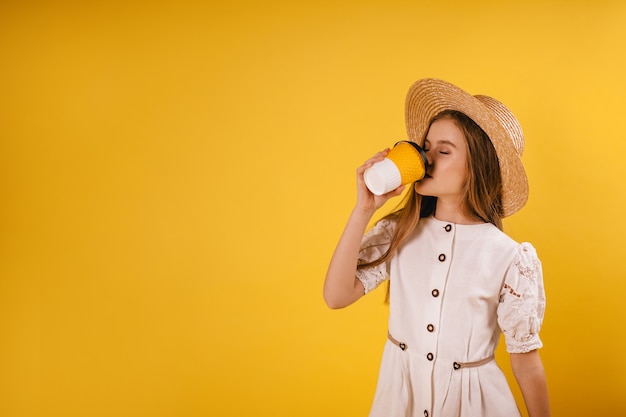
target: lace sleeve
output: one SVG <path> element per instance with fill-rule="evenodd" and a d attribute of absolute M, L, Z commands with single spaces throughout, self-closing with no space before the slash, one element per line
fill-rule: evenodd
<path fill-rule="evenodd" d="M 542 269 L 540 261 L 533 246 L 528 243 L 522 243 L 518 248 L 516 255 L 507 273 L 500 295 L 500 303 L 498 309 L 498 323 L 504 334 L 508 353 L 524 353 L 543 347 L 538 334 L 543 320 L 545 307 L 545 298 Z"/>
<path fill-rule="evenodd" d="M 389 247 L 395 226 L 395 222 L 388 219 L 383 219 L 376 224 L 363 238 L 359 255 L 356 277 L 362 282 L 366 294 L 378 287 L 381 283 L 389 278 L 388 263 L 383 263 L 375 266 L 361 267 L 362 265 L 375 260 L 385 253 Z"/>

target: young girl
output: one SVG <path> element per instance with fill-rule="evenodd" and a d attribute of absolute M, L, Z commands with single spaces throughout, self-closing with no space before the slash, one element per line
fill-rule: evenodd
<path fill-rule="evenodd" d="M 502 232 L 502 219 L 518 211 L 526 203 L 528 191 L 527 179 L 521 160 L 523 137 L 518 121 L 503 104 L 488 96 L 473 96 L 442 80 L 424 79 L 415 83 L 409 91 L 406 104 L 408 138 L 424 147 L 429 164 L 426 177 L 412 185 L 401 209 L 383 218 L 363 236 L 374 212 L 391 197 L 401 195 L 405 185 L 383 196 L 373 195 L 364 184 L 364 170 L 386 157 L 388 150 L 376 154 L 357 170 L 357 201 L 331 260 L 324 285 L 324 298 L 330 308 L 344 308 L 389 279 L 389 333 L 383 354 L 378 383 L 370 415 L 384 417 L 408 416 L 443 417 L 514 417 L 520 414 L 504 375 L 494 360 L 494 352 L 502 330 L 513 370 L 531 417 L 549 416 L 549 408 L 545 374 L 537 349 L 543 346 L 538 334 L 545 307 L 541 265 L 534 248 L 528 243 L 517 243 Z"/>

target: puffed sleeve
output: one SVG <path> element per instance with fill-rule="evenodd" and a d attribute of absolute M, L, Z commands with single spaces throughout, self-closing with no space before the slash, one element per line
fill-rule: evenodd
<path fill-rule="evenodd" d="M 380 258 L 389 248 L 392 236 L 396 225 L 395 221 L 388 219 L 382 219 L 368 232 L 363 237 L 359 254 L 356 276 L 362 283 L 366 294 L 378 287 L 381 283 L 389 278 L 388 262 L 382 263 L 378 265 L 365 267 L 359 266 Z"/>
<path fill-rule="evenodd" d="M 539 337 L 539 332 L 544 315 L 545 307 L 545 296 L 541 263 L 533 246 L 528 243 L 521 243 L 512 263 L 507 272 L 500 295 L 500 303 L 498 307 L 498 323 L 504 334 L 508 353 L 525 353 L 542 347 L 542 343 Z"/>

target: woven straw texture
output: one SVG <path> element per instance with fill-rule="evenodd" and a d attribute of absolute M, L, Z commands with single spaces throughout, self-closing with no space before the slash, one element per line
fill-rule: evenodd
<path fill-rule="evenodd" d="M 411 86 L 406 99 L 406 121 L 409 140 L 413 141 L 422 146 L 431 119 L 443 110 L 456 110 L 465 114 L 477 123 L 490 137 L 498 156 L 503 186 L 502 204 L 504 217 L 511 215 L 523 207 L 528 198 L 528 182 L 521 158 L 524 146 L 524 137 L 520 124 L 510 110 L 500 102 L 490 97 L 482 95 L 473 96 L 445 81 L 430 78 L 417 81 Z"/>

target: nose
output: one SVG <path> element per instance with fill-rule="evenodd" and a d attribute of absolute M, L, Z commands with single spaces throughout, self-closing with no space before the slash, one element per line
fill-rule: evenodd
<path fill-rule="evenodd" d="M 425 151 L 425 158 L 426 162 L 425 173 L 426 176 L 430 176 L 433 170 L 434 166 L 434 159 L 431 155 L 429 151 Z"/>
<path fill-rule="evenodd" d="M 428 165 L 429 168 L 432 168 L 432 166 L 434 163 L 434 161 L 431 155 L 430 150 L 426 151 L 425 150 L 426 161 Z"/>

